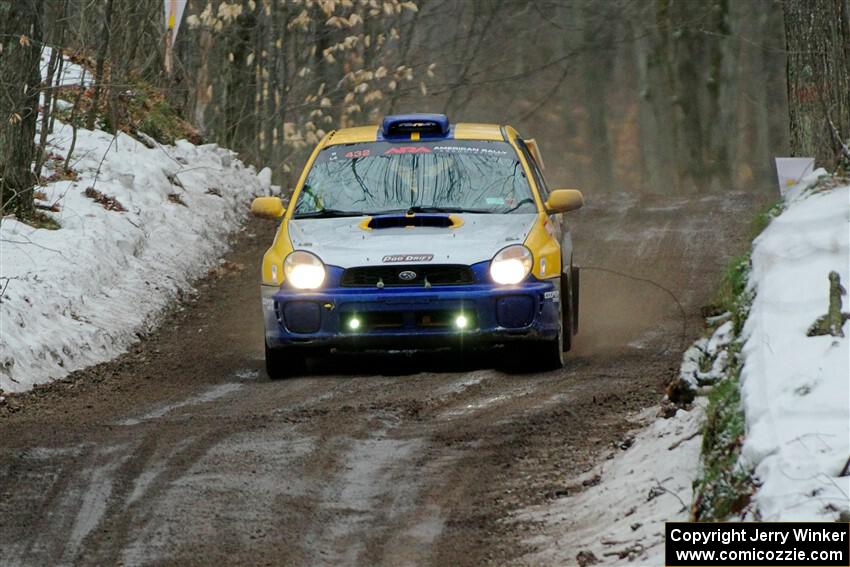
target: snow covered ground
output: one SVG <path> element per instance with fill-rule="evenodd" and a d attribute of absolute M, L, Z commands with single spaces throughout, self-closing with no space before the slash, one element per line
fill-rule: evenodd
<path fill-rule="evenodd" d="M 850 186 L 830 188 L 810 187 L 822 169 L 787 193 L 786 208 L 754 242 L 750 283 L 757 293 L 744 329 L 742 392 L 747 428 L 742 457 L 753 468 L 759 485 L 754 501 L 763 521 L 836 520 L 841 511 L 850 511 L 850 476 L 839 476 L 850 458 L 850 324 L 844 324 L 844 339 L 830 336 L 806 337 L 807 329 L 828 310 L 829 271 L 837 271 L 845 288 L 850 287 Z M 848 296 L 844 296 L 844 311 L 850 311 Z"/>
<path fill-rule="evenodd" d="M 59 213 L 47 213 L 61 224 L 60 230 L 36 229 L 8 217 L 0 223 L 0 289 L 6 286 L 0 305 L 0 390 L 11 392 L 23 391 L 35 384 L 62 377 L 70 371 L 113 358 L 137 340 L 136 333 L 149 329 L 179 289 L 188 290 L 193 279 L 203 275 L 226 249 L 228 237 L 243 223 L 251 196 L 267 191 L 252 169 L 246 168 L 226 150 L 210 145 L 197 147 L 182 141 L 175 146 L 150 149 L 124 134 L 114 137 L 102 131 L 79 131 L 73 166 L 81 176 L 75 181 L 58 181 L 41 188 L 44 204 L 58 203 Z M 51 151 L 64 155 L 69 143 L 70 127 L 58 124 Z M 83 192 L 91 186 L 113 200 L 127 211 L 110 210 Z"/>
<path fill-rule="evenodd" d="M 0 384 L 0 393 L 25 391 L 36 384 L 59 378 L 74 370 L 111 359 L 138 340 L 137 334 L 150 328 L 178 291 L 190 289 L 192 280 L 206 273 L 226 249 L 228 237 L 244 222 L 251 196 L 269 192 L 269 179 L 240 163 L 231 151 L 212 145 L 195 146 L 184 141 L 151 149 L 122 133 L 116 137 L 104 132 L 80 129 L 70 166 L 79 174 L 77 180 L 62 180 L 37 188 L 40 205 L 57 205 L 58 211 L 44 213 L 59 222 L 60 230 L 37 229 L 7 217 L 0 222 Z M 53 154 L 44 171 L 48 177 L 64 158 L 71 141 L 71 127 L 57 122 L 48 150 Z M 79 81 L 79 70 L 66 65 L 69 75 Z"/>
<path fill-rule="evenodd" d="M 93 82 L 91 73 L 87 72 L 83 76 L 83 68 L 79 65 L 71 63 L 65 57 L 60 70 L 58 64 L 55 70 L 56 75 L 53 80 L 53 85 L 68 86 L 76 86 L 81 84 L 86 87 L 90 86 Z M 40 68 L 42 77 L 46 79 L 48 71 L 49 63 L 53 48 L 45 46 L 41 51 Z"/>
<path fill-rule="evenodd" d="M 742 457 L 744 466 L 754 470 L 758 488 L 753 501 L 758 519 L 769 521 L 836 520 L 842 511 L 850 511 L 850 476 L 840 476 L 850 457 L 850 324 L 844 324 L 844 338 L 805 336 L 810 325 L 828 311 L 828 272 L 837 271 L 845 288 L 850 286 L 850 186 L 825 188 L 814 185 L 821 169 L 786 194 L 786 208 L 754 242 L 750 285 L 756 296 L 744 328 L 742 391 L 747 430 Z M 664 521 L 688 521 L 693 482 L 698 476 L 706 398 L 697 397 L 690 412 L 679 410 L 672 419 L 653 418 L 650 409 L 636 421 L 645 427 L 636 435 L 634 444 L 575 482 L 599 476 L 598 484 L 548 505 L 527 509 L 520 519 L 542 521 L 546 528 L 527 542 L 542 550 L 528 561 L 543 564 L 663 565 Z M 730 360 L 727 348 L 734 339 L 732 323 L 716 317 L 718 326 L 710 338 L 699 339 L 683 356 L 680 377 L 696 389 L 713 383 L 722 377 Z M 714 362 L 708 371 L 699 370 L 705 357 Z M 846 295 L 844 311 L 850 311 Z"/>
<path fill-rule="evenodd" d="M 575 565 L 581 563 L 577 556 L 583 557 L 586 564 L 619 565 L 664 565 L 664 521 L 687 521 L 692 497 L 692 483 L 698 472 L 702 428 L 706 399 L 701 397 L 695 400 L 692 411 L 679 410 L 671 419 L 655 419 L 655 409 L 647 410 L 636 419 L 636 425 L 645 427 L 636 435 L 633 445 L 576 481 L 577 485 L 589 478 L 599 477 L 599 483 L 574 496 L 562 498 L 549 505 L 532 508 L 519 518 L 542 521 L 548 526 L 544 533 L 528 540 L 529 544 L 538 545 L 543 551 L 527 559 L 529 564 L 558 565 Z"/>

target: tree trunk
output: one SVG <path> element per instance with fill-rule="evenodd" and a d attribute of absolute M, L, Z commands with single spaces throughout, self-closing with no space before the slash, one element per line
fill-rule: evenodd
<path fill-rule="evenodd" d="M 814 156 L 817 164 L 831 170 L 836 167 L 844 143 L 850 138 L 850 2 L 846 0 L 786 0 L 784 18 L 787 54 L 787 76 L 789 107 L 791 152 L 796 156 Z"/>
<path fill-rule="evenodd" d="M 609 90 L 614 67 L 613 50 L 607 48 L 613 37 L 609 16 L 613 13 L 607 11 L 604 4 L 585 4 L 580 11 L 582 44 L 588 46 L 580 59 L 583 79 L 583 102 L 587 115 L 587 139 L 592 155 L 592 177 L 596 190 L 602 192 L 616 190 L 617 186 L 614 180 L 611 141 L 609 141 L 607 112 L 609 107 L 606 95 Z"/>
<path fill-rule="evenodd" d="M 51 51 L 48 65 L 44 91 L 44 98 L 41 117 L 41 125 L 36 152 L 34 168 L 34 174 L 36 178 L 40 177 L 43 164 L 49 131 L 50 111 L 52 102 L 53 90 L 53 82 L 54 76 L 58 62 L 61 58 L 61 48 L 54 46 Z"/>
<path fill-rule="evenodd" d="M 103 79 L 105 63 L 109 42 L 111 21 L 113 5 L 113 0 L 108 0 L 105 10 L 103 27 L 98 50 L 96 63 L 96 67 L 94 79 L 95 83 L 91 104 L 86 120 L 86 128 L 90 130 L 94 129 L 98 108 Z"/>
<path fill-rule="evenodd" d="M 672 110 L 673 74 L 669 61 L 669 30 L 667 4 L 663 0 L 659 0 L 652 10 L 640 10 L 631 21 L 634 44 L 635 64 L 638 76 L 639 116 L 640 139 L 648 142 L 640 144 L 642 175 L 646 180 L 645 189 L 652 191 L 668 191 L 672 193 L 680 191 L 681 185 L 676 157 L 678 145 Z"/>
<path fill-rule="evenodd" d="M 231 60 L 227 86 L 225 111 L 226 129 L 227 134 L 225 140 L 228 146 L 240 148 L 244 151 L 253 149 L 256 89 L 256 78 L 253 66 L 248 64 L 248 58 L 253 52 L 253 35 L 257 25 L 256 14 L 250 10 L 248 0 L 243 0 L 243 11 L 235 20 L 235 27 L 229 40 Z"/>
<path fill-rule="evenodd" d="M 32 190 L 35 180 L 32 170 L 35 149 L 34 140 L 38 110 L 40 78 L 41 24 L 43 9 L 43 0 L 0 0 L 0 40 L 2 47 L 0 54 L 0 154 L 0 214 L 13 211 L 21 218 L 31 216 L 33 209 Z"/>

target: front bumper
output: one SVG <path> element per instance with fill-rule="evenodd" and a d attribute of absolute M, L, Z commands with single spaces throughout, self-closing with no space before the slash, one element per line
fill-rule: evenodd
<path fill-rule="evenodd" d="M 263 286 L 263 303 L 266 343 L 271 348 L 303 347 L 321 349 L 354 350 L 414 350 L 453 347 L 476 348 L 517 341 L 555 338 L 560 328 L 560 279 L 538 280 L 532 278 L 517 286 L 501 286 L 487 283 L 426 288 L 420 287 L 371 288 L 339 287 L 310 291 Z M 466 318 L 467 328 L 459 329 L 456 325 L 456 317 L 461 314 Z M 359 319 L 360 327 L 353 331 L 348 322 L 353 318 Z"/>

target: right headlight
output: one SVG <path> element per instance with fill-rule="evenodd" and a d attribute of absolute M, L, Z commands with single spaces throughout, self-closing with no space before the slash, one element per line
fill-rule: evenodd
<path fill-rule="evenodd" d="M 522 282 L 528 275 L 532 269 L 533 261 L 532 253 L 523 245 L 511 245 L 499 251 L 493 258 L 490 265 L 490 273 L 491 277 L 496 283 L 504 285 L 513 285 Z"/>
<path fill-rule="evenodd" d="M 286 280 L 294 287 L 300 289 L 315 289 L 321 286 L 325 278 L 326 272 L 323 262 L 315 255 L 309 252 L 298 250 L 290 253 L 286 258 L 284 262 L 284 272 Z"/>

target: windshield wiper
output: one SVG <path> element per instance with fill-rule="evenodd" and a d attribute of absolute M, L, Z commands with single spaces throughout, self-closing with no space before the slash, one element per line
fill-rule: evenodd
<path fill-rule="evenodd" d="M 526 198 L 521 200 L 514 206 L 508 209 L 500 212 L 503 214 L 507 214 L 512 212 L 527 204 L 535 204 L 534 198 Z"/>
<path fill-rule="evenodd" d="M 359 211 L 351 211 L 335 209 L 322 209 L 322 210 L 305 213 L 296 213 L 294 216 L 295 219 L 311 218 L 323 218 L 344 217 L 367 216 L 367 213 Z"/>

